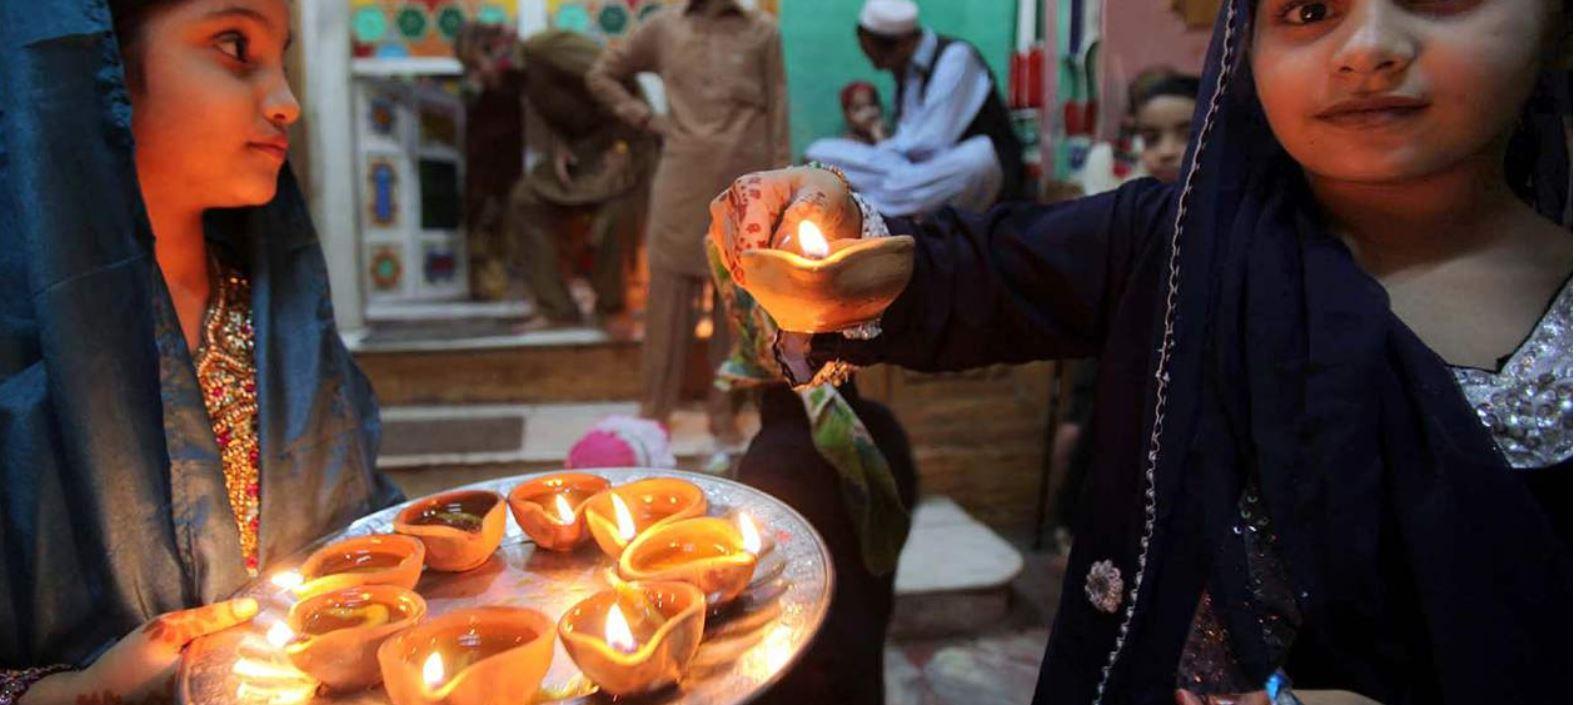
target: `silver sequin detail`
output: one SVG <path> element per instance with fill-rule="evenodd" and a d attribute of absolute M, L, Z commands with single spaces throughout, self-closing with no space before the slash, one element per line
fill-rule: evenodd
<path fill-rule="evenodd" d="M 1531 334 L 1498 373 L 1475 368 L 1459 367 L 1452 368 L 1458 384 L 1511 467 L 1521 469 L 1545 467 L 1572 457 L 1572 343 L 1571 320 L 1572 292 L 1568 281 Z"/>
<path fill-rule="evenodd" d="M 1302 620 L 1290 578 L 1276 548 L 1277 541 L 1265 504 L 1260 497 L 1256 483 L 1251 478 L 1238 503 L 1240 521 L 1233 524 L 1228 541 L 1240 540 L 1247 567 L 1249 590 L 1243 605 L 1257 620 L 1261 642 L 1272 662 L 1283 662 Z M 1201 695 L 1244 692 L 1261 689 L 1241 668 L 1233 652 L 1231 637 L 1207 588 L 1201 598 L 1178 668 L 1178 687 Z"/>
<path fill-rule="evenodd" d="M 852 198 L 860 210 L 862 218 L 861 238 L 871 238 L 888 237 L 890 234 L 884 219 L 869 200 L 860 194 L 851 192 Z"/>
<path fill-rule="evenodd" d="M 851 197 L 858 207 L 862 215 L 861 239 L 886 237 L 890 235 L 884 219 L 869 201 L 858 193 L 850 192 Z M 873 321 L 840 331 L 845 338 L 856 340 L 868 340 L 876 338 L 881 332 L 879 321 Z"/>
<path fill-rule="evenodd" d="M 1086 597 L 1097 610 L 1110 614 L 1115 614 L 1121 605 L 1124 582 L 1119 569 L 1109 559 L 1093 563 L 1086 577 L 1085 590 Z"/>

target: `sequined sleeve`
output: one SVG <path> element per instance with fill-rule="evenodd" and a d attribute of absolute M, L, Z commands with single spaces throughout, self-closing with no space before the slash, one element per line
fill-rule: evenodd
<path fill-rule="evenodd" d="M 16 670 L 0 669 L 0 705 L 15 705 L 34 684 L 46 677 L 53 674 L 72 670 L 72 666 L 61 664 Z"/>
<path fill-rule="evenodd" d="M 1509 465 L 1517 470 L 1545 467 L 1570 458 L 1572 454 L 1572 380 L 1571 287 L 1568 280 L 1527 339 L 1511 355 L 1500 370 L 1492 371 L 1466 367 L 1452 368 L 1458 384 Z"/>

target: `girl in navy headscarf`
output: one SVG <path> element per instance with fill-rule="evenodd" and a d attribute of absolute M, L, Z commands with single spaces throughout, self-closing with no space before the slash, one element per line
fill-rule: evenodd
<path fill-rule="evenodd" d="M 43 0 L 0 5 L 0 312 L 0 670 L 0 702 L 134 702 L 167 697 L 181 648 L 193 638 L 250 618 L 257 608 L 250 600 L 219 602 L 268 564 L 327 532 L 400 499 L 397 489 L 373 468 L 379 426 L 375 400 L 336 332 L 321 249 L 285 160 L 288 128 L 301 114 L 283 71 L 291 24 L 288 0 L 110 0 Z"/>
<path fill-rule="evenodd" d="M 1155 703 L 1291 699 L 1288 677 L 1308 703 L 1367 698 L 1387 703 L 1568 702 L 1571 631 L 1570 191 L 1569 0 L 1225 0 L 1215 33 L 1182 179 L 1175 187 L 1144 179 L 1108 194 L 1049 207 L 1010 204 L 979 216 L 947 211 L 926 222 L 865 217 L 835 173 L 806 167 L 745 177 L 714 203 L 712 236 L 741 285 L 738 252 L 780 241 L 808 216 L 839 238 L 888 229 L 917 238 L 913 279 L 882 317 L 879 336 L 817 335 L 808 342 L 780 336 L 780 360 L 798 382 L 811 370 L 884 361 L 926 370 L 1100 354 L 1094 466 L 1086 483 L 1067 577 L 1035 703 Z"/>

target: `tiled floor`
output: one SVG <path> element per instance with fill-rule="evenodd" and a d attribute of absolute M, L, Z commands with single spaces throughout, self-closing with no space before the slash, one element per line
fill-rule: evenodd
<path fill-rule="evenodd" d="M 1033 627 L 951 642 L 889 645 L 886 652 L 887 705 L 1027 705 L 1032 697 L 1048 633 L 1046 627 Z"/>

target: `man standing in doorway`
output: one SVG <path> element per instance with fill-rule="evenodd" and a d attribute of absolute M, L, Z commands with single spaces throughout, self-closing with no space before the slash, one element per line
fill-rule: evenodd
<path fill-rule="evenodd" d="M 763 13 L 742 7 L 737 0 L 690 0 L 682 5 L 663 9 L 643 21 L 624 41 L 611 43 L 585 79 L 592 93 L 625 122 L 659 135 L 663 141 L 661 157 L 652 186 L 648 247 L 650 282 L 642 363 L 642 416 L 667 423 L 682 388 L 685 359 L 706 291 L 709 273 L 703 247 L 709 220 L 709 201 L 741 174 L 784 166 L 789 162 L 786 84 L 780 37 L 775 21 Z M 741 443 L 733 401 L 714 388 L 707 399 L 711 432 L 723 446 Z M 668 105 L 667 115 L 658 115 L 626 85 L 639 72 L 653 72 L 661 76 Z M 712 294 L 711 370 L 716 368 L 730 348 L 727 321 L 720 301 Z"/>
<path fill-rule="evenodd" d="M 1023 196 L 1022 144 L 1014 132 L 1009 113 L 985 61 L 977 49 L 965 41 L 942 36 L 918 24 L 918 8 L 912 0 L 867 0 L 861 10 L 857 32 L 861 48 L 876 68 L 892 72 L 897 90 L 894 106 L 896 126 L 892 137 L 872 146 L 841 138 L 822 139 L 807 149 L 808 158 L 844 168 L 853 187 L 887 215 L 927 214 L 947 205 L 979 210 L 998 202 Z"/>

